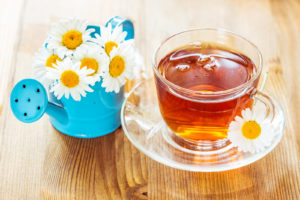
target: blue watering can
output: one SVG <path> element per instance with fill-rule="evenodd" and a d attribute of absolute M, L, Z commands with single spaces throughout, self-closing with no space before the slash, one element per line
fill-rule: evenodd
<path fill-rule="evenodd" d="M 63 96 L 59 101 L 51 92 L 48 97 L 47 91 L 41 83 L 34 79 L 23 79 L 14 86 L 10 98 L 11 108 L 17 119 L 26 123 L 31 123 L 39 120 L 46 112 L 50 117 L 50 121 L 57 130 L 67 135 L 82 138 L 90 138 L 102 136 L 112 132 L 120 126 L 120 112 L 122 104 L 124 100 L 124 87 L 122 87 L 119 93 L 111 92 L 105 92 L 105 88 L 101 88 L 102 81 L 96 82 L 94 86 L 90 86 L 95 92 L 90 92 L 80 101 L 76 101 L 71 98 L 67 99 Z M 110 19 L 106 24 L 107 27 L 110 22 L 113 28 L 120 25 L 123 25 L 123 31 L 127 32 L 126 40 L 134 38 L 134 30 L 132 22 L 117 16 Z M 100 27 L 89 25 L 87 29 L 93 28 L 96 31 L 90 34 L 94 38 L 96 33 L 101 34 Z"/>

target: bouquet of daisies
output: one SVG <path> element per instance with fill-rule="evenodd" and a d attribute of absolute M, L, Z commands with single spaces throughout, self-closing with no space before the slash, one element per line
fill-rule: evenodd
<path fill-rule="evenodd" d="M 97 82 L 103 81 L 101 87 L 104 87 L 106 92 L 113 92 L 118 93 L 121 87 L 125 84 L 127 79 L 133 79 L 134 69 L 137 65 L 137 58 L 139 56 L 134 46 L 133 40 L 124 40 L 128 32 L 123 32 L 122 25 L 113 29 L 109 23 L 108 27 L 101 26 L 101 36 L 97 34 L 95 39 L 89 35 L 95 30 L 91 29 L 87 29 L 88 22 L 76 19 L 70 19 L 61 21 L 52 27 L 45 45 L 39 49 L 34 58 L 34 69 L 35 77 L 40 81 L 60 100 L 63 96 L 68 99 L 70 95 L 74 100 L 80 101 L 81 97 L 85 97 L 88 92 L 93 92 L 92 86 Z"/>

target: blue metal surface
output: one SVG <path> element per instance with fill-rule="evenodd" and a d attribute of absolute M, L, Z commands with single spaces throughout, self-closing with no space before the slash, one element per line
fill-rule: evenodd
<path fill-rule="evenodd" d="M 96 30 L 89 35 L 94 38 L 97 37 L 94 35 L 99 34 L 100 34 L 100 26 L 92 25 L 88 25 L 86 29 L 92 29 Z"/>
<path fill-rule="evenodd" d="M 106 23 L 105 27 L 106 26 L 107 28 L 108 24 L 111 24 L 113 29 L 117 26 L 122 25 L 123 27 L 123 31 L 126 31 L 127 32 L 127 36 L 126 36 L 125 40 L 133 39 L 134 37 L 134 27 L 132 22 L 128 19 L 124 19 L 118 16 L 116 16 L 112 18 Z"/>
<path fill-rule="evenodd" d="M 36 121 L 42 117 L 46 110 L 48 102 L 47 93 L 45 89 L 42 84 L 34 79 L 23 79 L 23 80 L 17 83 L 13 89 L 11 93 L 10 101 L 11 107 L 13 113 L 16 117 L 19 120 L 25 123 L 30 123 Z"/>
<path fill-rule="evenodd" d="M 67 121 L 61 119 L 60 115 L 63 115 L 63 113 L 58 113 L 58 108 L 62 109 L 62 107 L 57 106 L 53 107 L 54 112 L 50 113 L 46 112 L 50 115 L 50 120 L 52 124 L 56 129 L 65 134 L 76 137 L 85 138 L 90 138 L 102 136 L 112 132 L 120 126 L 120 111 L 124 98 L 124 88 L 123 86 L 119 93 L 109 92 L 110 93 L 105 92 L 105 88 L 101 87 L 102 82 L 98 82 L 91 88 L 95 91 L 87 94 L 87 96 L 82 98 L 81 101 L 77 101 L 73 100 L 71 96 L 67 100 L 64 96 L 60 101 L 61 105 L 63 105 L 63 111 L 60 112 L 65 111 L 67 116 L 68 116 Z"/>
<path fill-rule="evenodd" d="M 67 135 L 82 138 L 90 138 L 102 136 L 112 132 L 120 126 L 120 112 L 122 104 L 124 100 L 124 87 L 122 87 L 119 93 L 111 92 L 107 93 L 104 88 L 101 87 L 102 81 L 98 82 L 93 86 L 91 88 L 95 91 L 91 93 L 87 93 L 86 97 L 82 97 L 81 101 L 74 101 L 71 96 L 68 100 L 64 97 L 58 101 L 53 94 L 49 93 L 49 103 L 48 103 L 46 90 L 38 81 L 31 79 L 26 79 L 19 82 L 12 91 L 11 98 L 11 107 L 15 115 L 20 121 L 28 123 L 36 121 L 46 112 L 50 117 L 50 121 L 57 130 Z M 115 28 L 116 26 L 123 25 L 123 30 L 128 32 L 126 39 L 133 39 L 134 35 L 134 31 L 133 24 L 128 20 L 123 19 L 119 17 L 114 17 L 107 22 L 112 23 L 112 27 Z M 92 28 L 96 31 L 90 34 L 93 38 L 96 34 L 101 34 L 100 27 L 90 25 L 86 28 Z M 39 95 L 35 94 L 37 87 L 41 88 Z M 31 104 L 25 101 L 29 98 L 32 99 Z M 26 88 L 21 88 L 24 83 L 26 84 Z M 37 106 L 41 107 L 37 111 Z M 14 101 L 18 98 L 18 102 Z M 24 116 L 25 111 L 27 114 Z"/>

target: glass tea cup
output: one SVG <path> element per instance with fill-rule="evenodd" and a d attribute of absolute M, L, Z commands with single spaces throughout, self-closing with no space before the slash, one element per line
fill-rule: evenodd
<path fill-rule="evenodd" d="M 237 115 L 241 115 L 241 111 L 247 108 L 252 108 L 255 99 L 259 98 L 265 104 L 268 110 L 268 115 L 273 115 L 273 105 L 270 98 L 260 92 L 259 97 L 255 95 L 258 93 L 257 88 L 262 69 L 262 57 L 260 52 L 257 47 L 243 37 L 230 32 L 218 29 L 192 29 L 175 34 L 163 41 L 154 53 L 153 60 L 153 68 L 155 79 L 158 100 L 161 114 L 164 121 L 167 126 L 167 130 L 172 136 L 175 141 L 187 148 L 201 150 L 213 150 L 221 148 L 230 143 L 227 137 L 228 128 L 230 123 L 234 120 Z M 208 45 L 212 50 L 217 49 L 222 50 L 211 53 L 217 58 L 221 57 L 229 53 L 235 56 L 239 55 L 253 66 L 247 68 L 247 80 L 241 80 L 240 69 L 233 71 L 230 67 L 219 70 L 227 63 L 220 60 L 217 67 L 212 69 L 197 69 L 197 65 L 193 66 L 185 65 L 188 63 L 198 62 L 199 58 L 201 57 L 200 61 L 207 62 L 207 56 L 197 55 L 187 47 L 201 48 Z M 177 55 L 187 59 L 183 66 L 180 62 L 172 63 Z M 217 81 L 221 82 L 219 89 L 211 89 Z M 187 75 L 185 76 L 186 70 L 194 70 Z M 197 73 L 200 73 L 198 78 L 195 78 Z M 199 56 L 197 61 L 192 60 Z M 192 59 L 188 61 L 190 54 Z M 168 68 L 170 62 L 172 67 Z M 200 74 L 205 73 L 205 77 Z"/>

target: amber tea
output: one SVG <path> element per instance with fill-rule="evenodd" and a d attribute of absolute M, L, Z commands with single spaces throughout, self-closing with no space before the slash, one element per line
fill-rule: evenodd
<path fill-rule="evenodd" d="M 156 83 L 159 102 L 161 113 L 165 122 L 171 130 L 181 137 L 192 141 L 207 140 L 217 140 L 226 138 L 229 124 L 243 109 L 252 106 L 253 101 L 250 96 L 257 84 L 257 81 L 253 83 L 253 87 L 247 90 L 230 93 L 231 89 L 236 88 L 250 80 L 256 70 L 256 66 L 247 56 L 221 45 L 212 43 L 202 43 L 200 44 L 190 44 L 179 48 L 166 55 L 159 63 L 157 67 L 158 71 L 167 81 L 171 82 L 174 87 L 169 86 L 156 76 Z M 210 97 L 205 99 L 197 98 L 203 94 Z M 209 96 L 210 94 L 216 94 L 216 91 L 218 95 Z M 177 88 L 183 88 L 180 92 Z M 227 95 L 224 98 L 223 92 Z"/>

